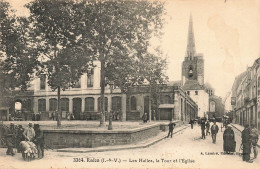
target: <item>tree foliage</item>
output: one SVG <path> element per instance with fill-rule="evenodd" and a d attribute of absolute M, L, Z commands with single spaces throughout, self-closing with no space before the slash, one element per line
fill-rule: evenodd
<path fill-rule="evenodd" d="M 93 57 L 101 62 L 101 114 L 104 115 L 104 91 L 106 84 L 112 81 L 120 88 L 122 92 L 126 93 L 129 86 L 141 83 L 144 79 L 138 70 L 139 70 L 138 66 L 144 66 L 137 63 L 147 52 L 150 44 L 149 42 L 152 36 L 159 35 L 163 23 L 162 16 L 164 13 L 164 4 L 158 1 L 134 1 L 124 0 L 120 1 L 110 0 L 99 1 L 93 0 L 82 0 L 78 9 L 81 14 L 82 23 L 88 26 L 88 29 L 82 29 L 83 34 L 88 33 L 83 40 L 86 38 L 88 42 L 91 41 L 88 45 L 93 45 L 92 49 Z M 104 117 L 102 117 L 101 122 L 104 121 Z M 91 34 L 88 32 L 94 32 Z"/>
<path fill-rule="evenodd" d="M 30 37 L 32 32 L 29 26 L 29 23 L 27 19 L 22 17 L 16 17 L 13 10 L 11 10 L 9 3 L 0 0 L 0 58 L 0 73 L 1 79 L 0 81 L 2 89 L 13 89 L 17 86 L 23 90 L 27 89 L 33 77 L 33 73 L 35 69 L 35 65 L 37 65 L 36 55 L 37 51 L 36 46 L 31 42 L 32 38 Z"/>

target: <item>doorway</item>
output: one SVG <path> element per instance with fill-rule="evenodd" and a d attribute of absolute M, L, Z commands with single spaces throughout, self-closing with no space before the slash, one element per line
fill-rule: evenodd
<path fill-rule="evenodd" d="M 81 110 L 82 101 L 81 98 L 74 98 L 73 101 L 73 113 L 75 120 L 80 120 Z"/>

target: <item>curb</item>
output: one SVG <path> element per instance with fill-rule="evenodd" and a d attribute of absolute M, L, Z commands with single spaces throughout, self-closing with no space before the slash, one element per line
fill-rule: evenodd
<path fill-rule="evenodd" d="M 241 133 L 242 131 L 232 124 L 231 123 L 232 127 L 233 127 Z M 258 144 L 257 143 L 257 147 L 260 148 L 260 145 Z"/>
<path fill-rule="evenodd" d="M 146 148 L 159 142 L 166 138 L 167 138 L 167 136 L 163 136 L 159 138 L 158 139 L 146 144 L 138 145 L 127 145 L 127 147 L 121 147 L 115 148 L 111 147 L 107 148 L 98 148 L 94 149 L 96 148 L 89 150 L 71 150 L 61 149 L 57 149 L 57 152 L 64 152 L 79 153 L 96 152 L 114 151 L 124 150 L 135 149 L 142 148 Z M 189 127 L 190 126 L 186 126 L 181 129 L 175 132 L 173 132 L 173 135 Z"/>

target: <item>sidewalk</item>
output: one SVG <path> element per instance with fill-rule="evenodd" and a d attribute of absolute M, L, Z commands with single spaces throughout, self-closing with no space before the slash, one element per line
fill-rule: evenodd
<path fill-rule="evenodd" d="M 234 128 L 240 132 L 242 132 L 244 129 L 244 127 L 238 124 L 235 124 L 231 123 L 231 124 Z M 260 139 L 259 138 L 257 145 L 259 149 L 260 147 Z"/>
<path fill-rule="evenodd" d="M 67 152 L 78 153 L 95 152 L 113 151 L 123 150 L 132 149 L 145 148 L 150 146 L 166 138 L 168 133 L 168 131 L 164 132 L 162 132 L 157 135 L 157 136 L 144 141 L 139 142 L 134 144 L 123 145 L 111 146 L 107 146 L 92 148 L 70 148 L 58 149 L 57 152 Z M 175 128 L 173 132 L 173 135 L 189 127 L 188 125 L 182 125 L 182 126 Z"/>

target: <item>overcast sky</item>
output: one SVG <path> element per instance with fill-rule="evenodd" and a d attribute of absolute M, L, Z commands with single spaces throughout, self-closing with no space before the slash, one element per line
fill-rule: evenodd
<path fill-rule="evenodd" d="M 260 38 L 259 34 L 260 18 L 259 2 L 256 0 L 225 0 L 211 0 L 169 0 L 166 2 L 167 18 L 166 23 L 163 31 L 164 35 L 161 44 L 163 50 L 168 57 L 168 61 L 169 63 L 167 73 L 170 80 L 181 80 L 181 66 L 184 59 L 187 42 L 188 26 L 190 13 L 192 15 L 196 49 L 197 53 L 204 53 L 205 78 L 205 82 L 210 83 L 216 92 L 215 94 L 219 96 L 224 97 L 231 88 L 234 81 L 235 76 L 246 70 L 247 66 L 251 66 L 259 56 L 259 42 Z M 17 15 L 25 15 L 29 13 L 22 6 L 31 0 L 8 0 L 15 9 L 17 9 Z"/>

